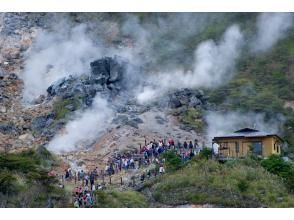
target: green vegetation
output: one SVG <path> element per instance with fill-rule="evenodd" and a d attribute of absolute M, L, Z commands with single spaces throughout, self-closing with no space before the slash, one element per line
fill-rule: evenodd
<path fill-rule="evenodd" d="M 203 149 L 200 153 L 199 156 L 200 157 L 198 158 L 205 159 L 207 160 L 212 158 L 212 152 L 213 154 L 212 149 L 206 147 L 204 148 Z"/>
<path fill-rule="evenodd" d="M 64 99 L 60 99 L 55 102 L 53 106 L 53 111 L 54 111 L 56 115 L 56 119 L 58 120 L 64 118 L 73 110 L 74 110 L 78 109 L 81 105 L 80 99 L 77 97 L 72 97 L 74 98 Z M 72 109 L 72 110 L 70 109 L 71 107 Z"/>
<path fill-rule="evenodd" d="M 54 161 L 52 156 L 45 148 L 41 147 L 39 149 L 26 151 L 18 153 L 0 153 L 0 207 L 61 207 L 66 205 L 66 196 L 64 191 L 56 185 L 58 182 L 56 178 L 48 175 L 48 172 Z"/>
<path fill-rule="evenodd" d="M 140 193 L 133 191 L 122 191 L 114 190 L 109 189 L 111 190 L 101 191 L 96 191 L 96 201 L 97 201 L 95 206 L 101 208 L 143 208 L 148 206 L 145 197 Z"/>
<path fill-rule="evenodd" d="M 280 176 L 284 180 L 287 187 L 288 187 L 289 191 L 294 192 L 294 164 L 289 162 L 284 161 L 280 156 L 275 155 L 271 155 L 269 158 L 265 159 L 261 162 L 261 164 L 265 169 L 274 174 Z"/>
<path fill-rule="evenodd" d="M 182 167 L 183 163 L 182 165 L 182 161 L 180 157 L 180 156 L 177 155 L 175 151 L 169 151 L 165 152 L 162 156 L 165 160 L 165 166 L 167 171 L 173 171 L 177 170 Z"/>
<path fill-rule="evenodd" d="M 198 131 L 202 131 L 204 126 L 202 115 L 202 113 L 201 109 L 193 108 L 188 108 L 188 109 L 183 115 L 181 118 L 181 121 L 186 125 Z"/>
<path fill-rule="evenodd" d="M 174 172 L 168 173 L 160 178 L 157 178 L 145 184 L 145 187 L 151 191 L 153 199 L 162 204 L 174 206 L 184 204 L 205 204 L 207 203 L 222 207 L 294 207 L 294 201 L 293 196 L 289 195 L 286 187 L 280 177 L 268 172 L 262 167 L 258 161 L 248 158 L 240 160 L 229 161 L 223 164 L 213 160 L 200 159 L 198 156 L 190 162 L 184 167 Z"/>

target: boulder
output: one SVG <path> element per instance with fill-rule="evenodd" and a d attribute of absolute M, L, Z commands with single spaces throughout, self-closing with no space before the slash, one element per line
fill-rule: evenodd
<path fill-rule="evenodd" d="M 189 107 L 195 107 L 202 104 L 201 100 L 196 97 L 197 96 L 192 96 L 190 99 L 189 103 Z"/>
<path fill-rule="evenodd" d="M 109 57 L 107 57 L 102 59 L 96 60 L 90 63 L 91 71 L 92 75 L 96 75 L 94 76 L 109 78 L 109 63 L 111 58 Z"/>
<path fill-rule="evenodd" d="M 32 134 L 28 133 L 21 135 L 18 137 L 21 141 L 25 142 L 34 140 L 34 136 L 33 138 Z"/>
<path fill-rule="evenodd" d="M 51 125 L 49 123 L 48 125 L 48 120 L 53 121 L 49 119 L 53 119 L 55 118 L 55 114 L 54 113 L 50 113 L 42 116 L 39 116 L 33 119 L 32 122 L 32 129 L 36 131 L 40 131 L 41 130 L 47 126 Z"/>
<path fill-rule="evenodd" d="M 139 124 L 145 123 L 144 122 L 141 118 L 137 117 L 133 118 L 131 120 L 136 123 Z"/>
<path fill-rule="evenodd" d="M 2 113 L 6 113 L 7 110 L 5 106 L 1 106 L 0 109 L 1 114 Z"/>
<path fill-rule="evenodd" d="M 172 108 L 177 108 L 182 106 L 182 104 L 180 100 L 177 96 L 173 95 L 172 97 L 171 95 L 169 102 L 169 106 Z"/>
<path fill-rule="evenodd" d="M 20 132 L 19 131 L 19 130 L 14 124 L 10 123 L 4 124 L 6 123 L 0 123 L 0 131 L 2 134 L 9 135 L 14 135 Z"/>
<path fill-rule="evenodd" d="M 47 90 L 49 97 L 59 96 L 63 99 L 68 99 L 74 97 L 80 97 L 84 104 L 87 106 L 91 105 L 93 99 L 98 91 L 104 98 L 114 97 L 119 94 L 125 84 L 122 81 L 125 70 L 124 64 L 115 58 L 106 57 L 101 59 L 94 61 L 90 63 L 91 71 L 90 75 L 74 76 L 70 76 L 66 78 L 63 78 L 57 81 L 50 86 L 49 86 Z"/>
<path fill-rule="evenodd" d="M 112 123 L 115 124 L 123 124 L 123 125 L 127 123 L 129 119 L 128 120 L 128 116 L 124 115 L 120 115 L 118 116 L 112 120 Z"/>

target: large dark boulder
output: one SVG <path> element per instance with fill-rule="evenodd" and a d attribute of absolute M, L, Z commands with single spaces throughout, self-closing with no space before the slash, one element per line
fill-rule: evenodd
<path fill-rule="evenodd" d="M 105 58 L 94 61 L 90 63 L 91 69 L 92 79 L 96 80 L 95 84 L 96 83 L 101 84 L 106 84 L 108 85 L 115 82 L 120 81 L 122 80 L 125 70 L 125 63 L 120 60 L 116 56 L 115 58 L 105 57 Z"/>
<path fill-rule="evenodd" d="M 204 96 L 204 94 L 202 90 L 193 90 L 185 88 L 172 93 L 168 95 L 169 99 L 168 100 L 168 106 L 171 108 L 179 108 L 183 106 L 191 107 L 195 107 L 199 106 L 204 107 L 207 103 L 208 97 Z"/>
<path fill-rule="evenodd" d="M 117 57 L 114 58 L 106 57 L 101 59 L 90 62 L 91 72 L 89 75 L 75 76 L 70 76 L 66 78 L 62 78 L 51 85 L 47 90 L 49 97 L 59 96 L 63 99 L 68 99 L 72 98 L 77 97 L 83 101 L 84 106 L 88 106 L 92 104 L 93 99 L 97 93 L 100 93 L 103 97 L 107 98 L 111 97 L 112 98 L 118 95 L 125 87 L 128 83 L 123 82 L 126 72 L 126 62 L 122 61 Z"/>

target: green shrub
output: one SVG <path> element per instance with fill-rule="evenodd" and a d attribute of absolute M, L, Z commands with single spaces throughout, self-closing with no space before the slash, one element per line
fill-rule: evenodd
<path fill-rule="evenodd" d="M 276 155 L 271 155 L 271 156 L 261 161 L 261 165 L 267 170 L 272 173 L 279 176 L 284 179 L 285 182 L 289 190 L 293 192 L 294 190 L 294 166 L 290 164 L 290 163 L 283 160 L 280 156 Z"/>
<path fill-rule="evenodd" d="M 240 192 L 246 192 L 249 187 L 249 184 L 247 180 L 243 179 L 239 180 L 239 181 L 237 185 L 238 188 Z"/>
<path fill-rule="evenodd" d="M 271 156 L 261 161 L 261 165 L 270 172 L 277 175 L 282 177 L 284 178 L 288 176 L 291 167 L 290 164 L 285 161 L 278 155 L 271 155 Z"/>
<path fill-rule="evenodd" d="M 162 156 L 165 160 L 165 165 L 166 169 L 169 173 L 169 171 L 174 171 L 180 168 L 181 168 L 182 164 L 182 160 L 181 160 L 180 156 L 177 155 L 175 151 L 169 151 L 165 152 Z"/>
<path fill-rule="evenodd" d="M 48 169 L 50 166 L 45 169 L 43 165 L 45 160 L 52 164 L 54 160 L 51 154 L 44 148 L 41 147 L 36 150 L 29 150 L 17 153 L 0 153 L 0 201 L 1 199 L 0 206 L 7 207 L 49 207 L 66 206 L 67 202 L 67 197 L 65 191 L 57 186 L 58 180 L 54 177 L 48 175 Z"/>
<path fill-rule="evenodd" d="M 1 171 L 0 172 L 0 192 L 4 194 L 10 194 L 12 192 L 16 192 L 17 190 L 16 182 L 17 180 L 15 176 L 10 172 L 7 170 L 3 170 Z"/>
<path fill-rule="evenodd" d="M 199 153 L 199 157 L 203 159 L 206 159 L 207 160 L 212 158 L 212 149 L 210 148 L 204 147 L 202 151 Z"/>

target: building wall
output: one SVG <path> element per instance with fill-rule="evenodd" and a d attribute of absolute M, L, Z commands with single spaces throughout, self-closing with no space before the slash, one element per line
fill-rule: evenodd
<path fill-rule="evenodd" d="M 269 136 L 271 137 L 248 138 L 221 138 L 216 141 L 220 146 L 220 148 L 223 147 L 227 147 L 227 149 L 219 151 L 226 157 L 243 157 L 249 154 L 251 144 L 254 142 L 261 142 L 262 144 L 262 156 L 265 157 L 269 156 L 272 154 L 280 154 L 281 152 L 281 147 L 282 143 L 281 142 L 278 138 L 274 136 Z M 236 145 L 239 145 L 239 152 L 236 151 Z"/>

